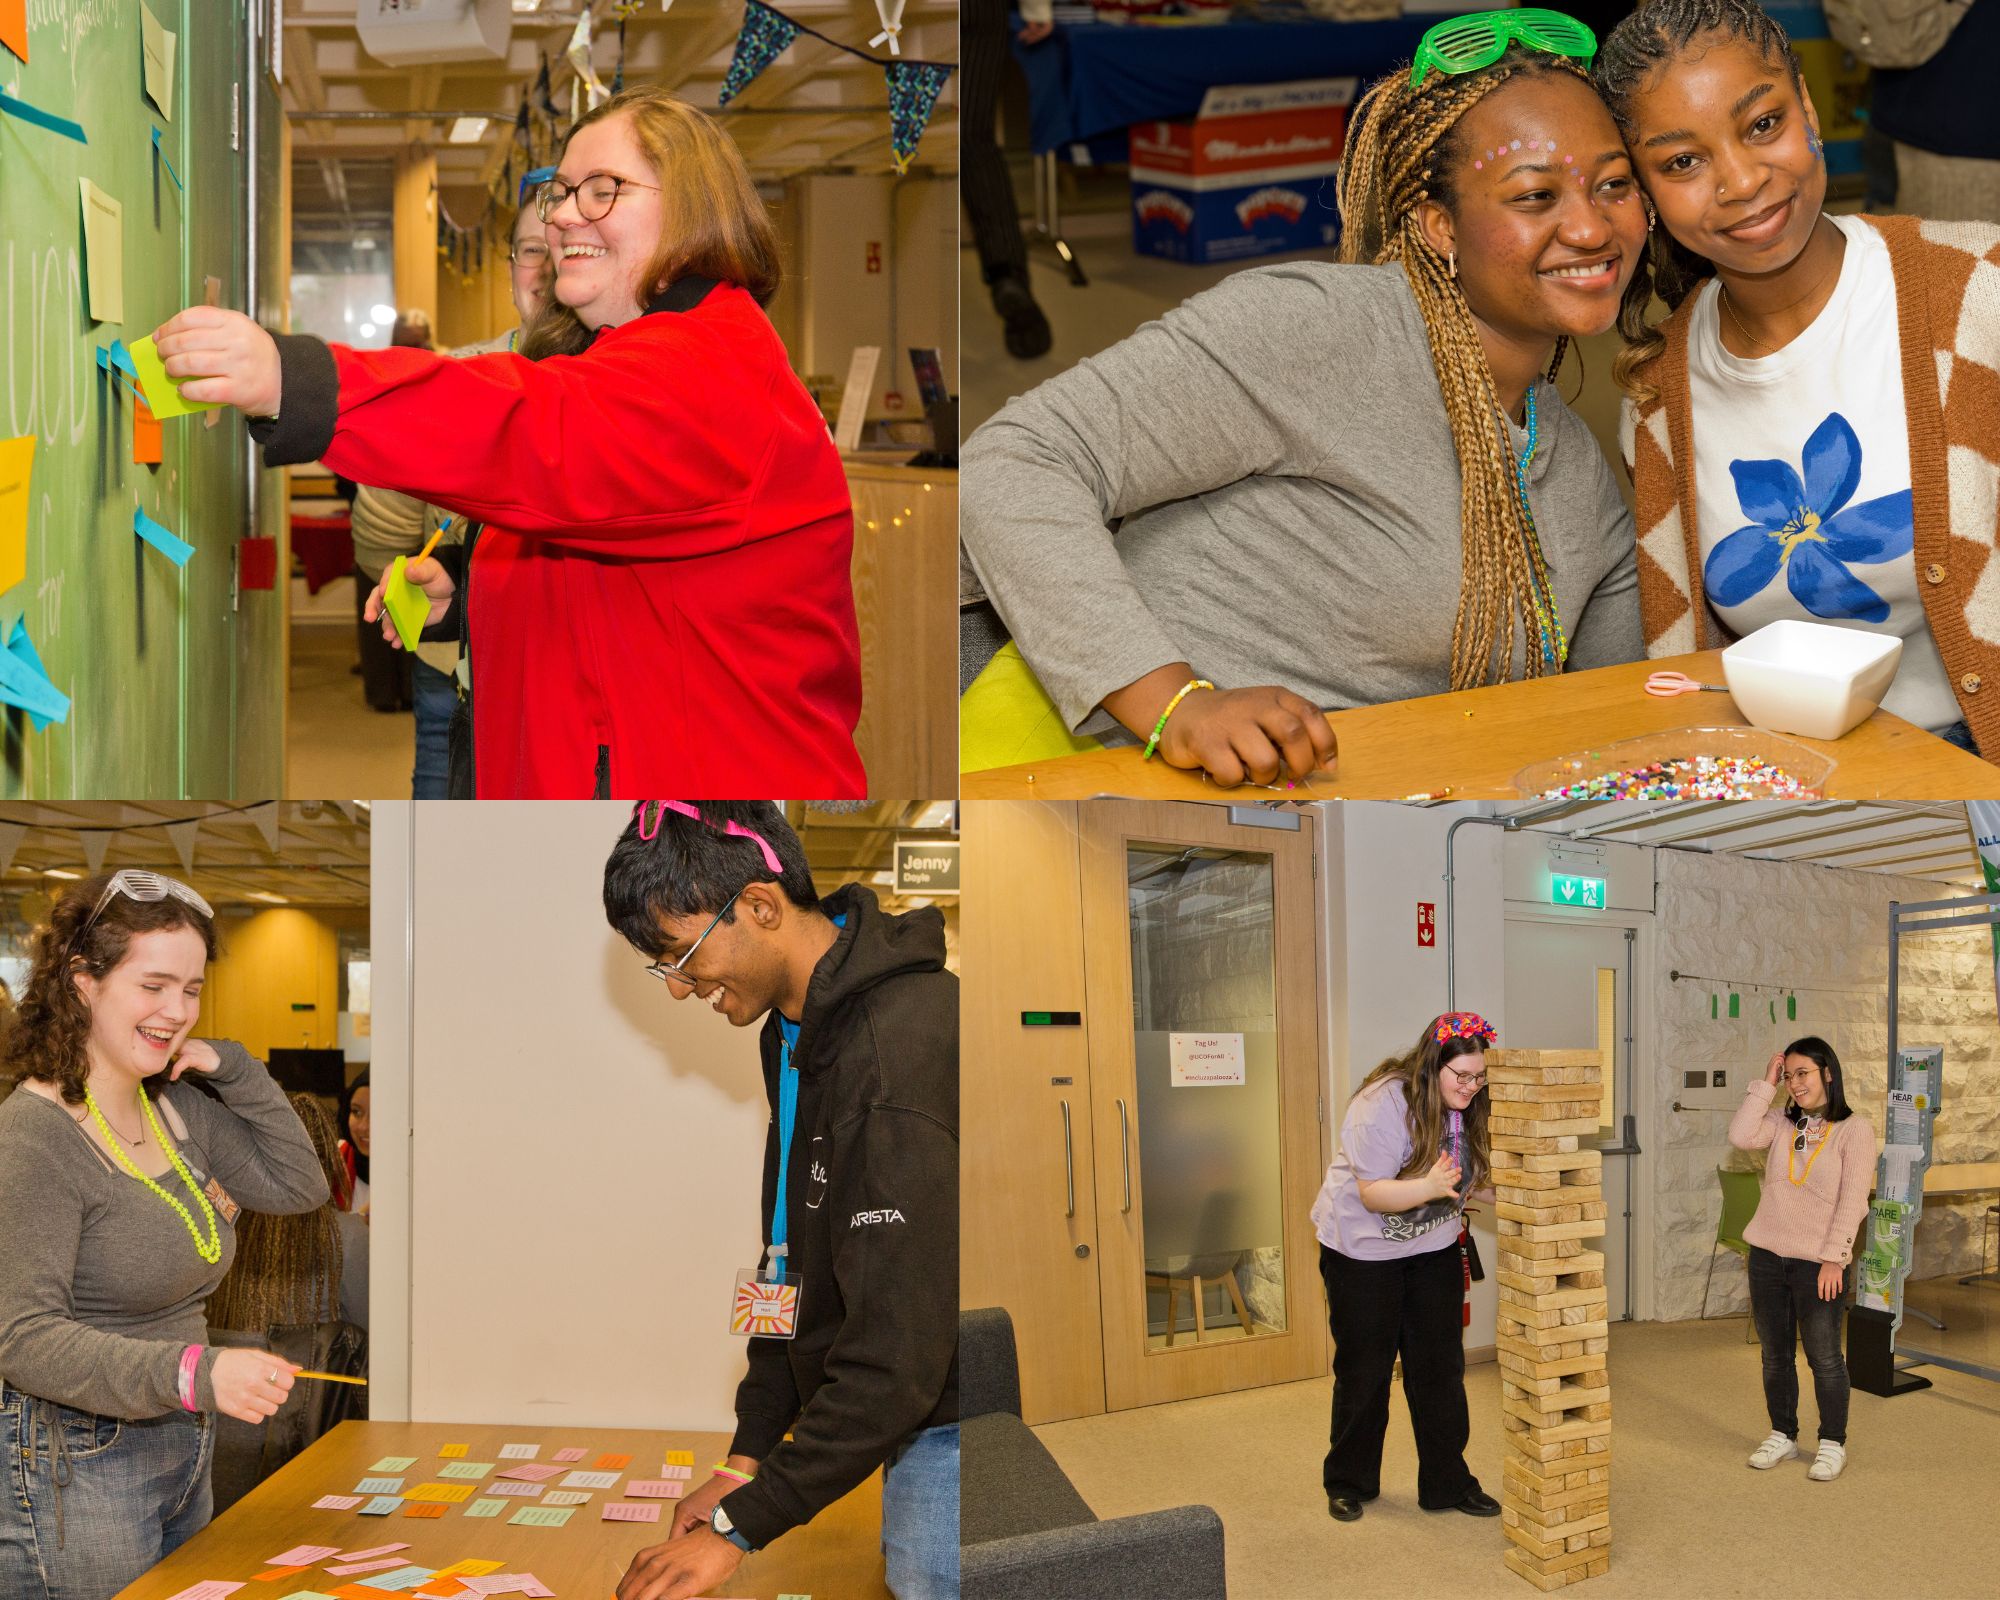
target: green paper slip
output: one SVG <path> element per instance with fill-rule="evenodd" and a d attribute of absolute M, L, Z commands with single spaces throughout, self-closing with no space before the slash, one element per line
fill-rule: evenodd
<path fill-rule="evenodd" d="M 438 1478 L 478 1480 L 493 1470 L 493 1463 L 485 1463 L 465 1461 L 453 1461 L 438 1469 Z"/>
<path fill-rule="evenodd" d="M 559 1527 L 565 1525 L 573 1514 L 573 1508 L 552 1508 L 544 1506 L 524 1506 L 508 1519 L 509 1524 Z"/>
<path fill-rule="evenodd" d="M 507 1501 L 496 1498 L 481 1498 L 470 1503 L 465 1509 L 466 1517 L 483 1518 L 497 1517 L 507 1506 Z"/>
<path fill-rule="evenodd" d="M 180 382 L 168 376 L 151 336 L 146 336 L 130 343 L 128 350 L 149 408 L 157 421 L 222 407 L 220 402 L 189 402 L 181 397 Z"/>
<path fill-rule="evenodd" d="M 417 1458 L 402 1456 L 389 1456 L 383 1458 L 368 1469 L 371 1473 L 404 1472 L 414 1464 Z"/>
<path fill-rule="evenodd" d="M 428 622 L 430 601 L 428 596 L 404 576 L 409 557 L 398 555 L 384 581 L 383 602 L 406 649 L 415 650 L 420 642 L 421 632 Z"/>

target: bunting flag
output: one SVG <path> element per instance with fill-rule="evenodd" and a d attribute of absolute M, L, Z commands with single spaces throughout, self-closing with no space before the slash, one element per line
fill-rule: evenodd
<path fill-rule="evenodd" d="M 281 821 L 278 801 L 270 801 L 247 809 L 247 816 L 257 827 L 265 842 L 267 849 L 275 855 L 278 849 Z"/>
<path fill-rule="evenodd" d="M 94 876 L 100 871 L 107 856 L 111 840 L 110 831 L 90 830 L 82 833 L 79 838 L 83 848 L 88 873 Z"/>
<path fill-rule="evenodd" d="M 179 858 L 183 872 L 191 872 L 193 867 L 195 841 L 201 825 L 200 818 L 195 818 L 167 824 L 165 830 Z"/>
<path fill-rule="evenodd" d="M 0 824 L 0 874 L 11 867 L 16 853 L 27 831 L 26 825 L 8 822 Z"/>
<path fill-rule="evenodd" d="M 614 95 L 622 92 L 626 45 L 625 15 L 620 14 L 617 18 L 618 27 L 617 32 L 618 45 L 612 89 Z"/>
<path fill-rule="evenodd" d="M 596 75 L 592 61 L 593 35 L 593 18 L 586 5 L 579 14 L 565 53 L 588 100 L 588 107 L 593 110 L 610 96 L 610 92 Z"/>
<path fill-rule="evenodd" d="M 798 24 L 757 0 L 747 0 L 745 22 L 737 40 L 736 51 L 718 98 L 718 106 L 726 106 L 748 86 L 752 80 L 793 42 L 800 30 Z"/>
<path fill-rule="evenodd" d="M 900 174 L 907 172 L 941 91 L 952 69 L 938 64 L 915 62 L 893 62 L 884 66 L 889 96 L 892 146 L 895 170 Z"/>

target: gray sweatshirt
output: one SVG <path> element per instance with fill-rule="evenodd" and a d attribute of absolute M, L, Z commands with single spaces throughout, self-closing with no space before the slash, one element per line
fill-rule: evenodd
<path fill-rule="evenodd" d="M 961 536 L 985 589 L 1070 727 L 1093 734 L 1116 729 L 1098 702 L 1154 669 L 1183 659 L 1224 688 L 1279 684 L 1331 709 L 1441 693 L 1449 688 L 1451 634 L 1463 572 L 1459 467 L 1421 318 L 1400 267 L 1297 262 L 1243 271 L 1008 405 L 969 439 L 962 454 Z M 1590 431 L 1546 383 L 1536 386 L 1540 441 L 1529 474 L 1529 494 L 1576 670 L 1642 658 L 1633 521 Z M 1525 643 L 1517 620 L 1513 675 L 1522 675 Z M 1509 423 L 1517 460 L 1527 436 Z"/>
<path fill-rule="evenodd" d="M 216 1209 L 223 1254 L 213 1267 L 201 1260 L 182 1217 L 102 1152 L 64 1108 L 35 1093 L 19 1089 L 0 1104 L 0 1367 L 0 1379 L 26 1394 L 104 1416 L 143 1419 L 179 1411 L 179 1362 L 186 1345 L 207 1343 L 204 1304 L 234 1259 L 234 1228 Z M 312 1210 L 330 1197 L 325 1174 L 299 1120 L 264 1067 L 237 1043 L 213 1040 L 222 1065 L 212 1074 L 158 1087 L 159 1119 L 201 1188 L 213 1177 L 238 1207 L 287 1215 Z M 215 1410 L 209 1348 L 198 1365 L 197 1400 L 202 1411 Z M 188 1207 L 199 1227 L 203 1216 L 176 1172 L 154 1180 Z M 220 1102 L 193 1086 L 196 1080 L 214 1088 Z M 173 1131 L 176 1118 L 188 1133 L 184 1140 Z"/>

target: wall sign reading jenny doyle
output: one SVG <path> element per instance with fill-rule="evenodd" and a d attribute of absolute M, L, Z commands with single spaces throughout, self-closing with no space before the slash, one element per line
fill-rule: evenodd
<path fill-rule="evenodd" d="M 1241 1033 L 1174 1033 L 1169 1034 L 1170 1054 L 1170 1083 L 1171 1087 L 1242 1085 L 1246 1083 L 1244 1037 Z"/>

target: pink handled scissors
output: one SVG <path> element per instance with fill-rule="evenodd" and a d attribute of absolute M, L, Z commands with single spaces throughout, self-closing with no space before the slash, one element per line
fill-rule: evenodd
<path fill-rule="evenodd" d="M 1705 691 L 1716 692 L 1727 692 L 1726 686 L 1704 684 L 1676 671 L 1664 671 L 1651 674 L 1644 684 L 1645 693 L 1658 697 L 1670 697 L 1682 694 Z"/>

